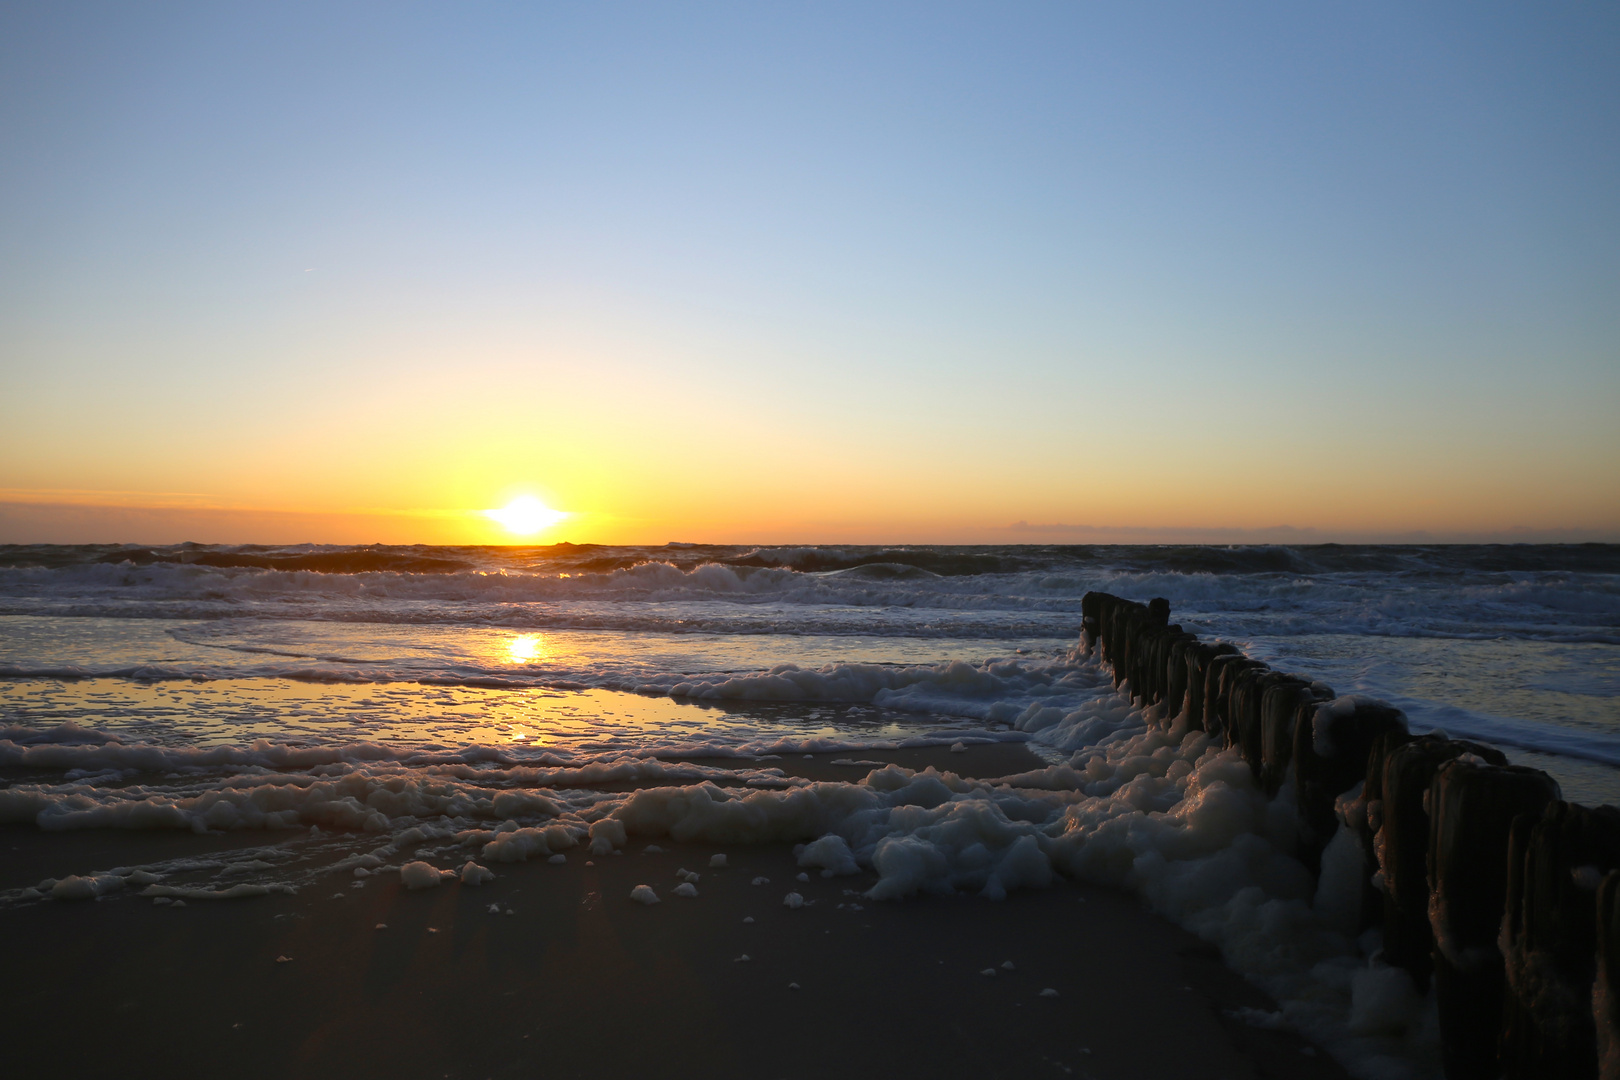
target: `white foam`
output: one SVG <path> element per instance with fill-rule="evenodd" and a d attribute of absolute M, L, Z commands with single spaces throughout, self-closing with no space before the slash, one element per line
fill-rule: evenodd
<path fill-rule="evenodd" d="M 402 882 L 407 889 L 416 890 L 435 887 L 440 884 L 441 876 L 439 869 L 424 861 L 413 861 L 403 865 L 400 872 Z"/>
<path fill-rule="evenodd" d="M 821 867 L 823 877 L 857 874 L 859 867 L 846 841 L 836 834 L 828 834 L 803 848 L 798 857 L 798 865 L 805 867 Z"/>

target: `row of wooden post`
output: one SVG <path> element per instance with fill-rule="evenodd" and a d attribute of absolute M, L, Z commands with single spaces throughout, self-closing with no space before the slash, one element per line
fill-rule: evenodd
<path fill-rule="evenodd" d="M 1266 794 L 1275 796 L 1290 784 L 1301 824 L 1297 855 L 1314 874 L 1337 828 L 1352 829 L 1365 856 L 1363 927 L 1381 927 L 1384 961 L 1406 969 L 1419 991 L 1433 990 L 1439 1015 L 1444 1069 L 1449 1080 L 1620 1079 L 1620 811 L 1607 805 L 1594 809 L 1561 801 L 1557 783 L 1541 770 L 1511 765 L 1495 747 L 1436 734 L 1413 735 L 1399 709 L 1358 696 L 1340 699 L 1320 682 L 1273 670 L 1229 645 L 1206 643 L 1169 621 L 1170 605 L 1162 597 L 1144 604 L 1093 591 L 1082 598 L 1083 644 L 1110 664 L 1115 682 L 1145 706 L 1154 704 L 1243 755 Z"/>

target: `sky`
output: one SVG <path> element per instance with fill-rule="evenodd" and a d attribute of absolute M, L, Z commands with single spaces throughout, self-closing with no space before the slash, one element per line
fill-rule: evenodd
<path fill-rule="evenodd" d="M 0 542 L 491 543 L 518 539 L 482 512 L 528 495 L 569 516 L 530 539 L 598 543 L 1021 542 L 1470 539 L 1620 540 L 1620 15 L 1613 4 L 108 4 L 9 3 L 0 21 Z"/>

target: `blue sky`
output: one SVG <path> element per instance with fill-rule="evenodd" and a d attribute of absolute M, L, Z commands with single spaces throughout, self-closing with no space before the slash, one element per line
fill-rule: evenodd
<path fill-rule="evenodd" d="M 1550 535 L 1620 536 L 1620 8 L 1596 5 L 478 5 L 36 5 L 0 10 L 0 16 L 0 539 L 157 539 L 165 527 L 246 540 L 268 514 L 295 514 L 306 537 L 455 538 L 455 514 L 529 490 L 573 512 L 576 539 L 995 539 L 1014 522 L 1150 529 L 1301 527 L 1329 535 L 1483 535 L 1522 526 Z"/>

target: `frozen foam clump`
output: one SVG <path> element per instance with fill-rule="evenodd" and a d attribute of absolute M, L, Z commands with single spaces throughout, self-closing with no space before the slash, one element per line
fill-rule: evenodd
<path fill-rule="evenodd" d="M 659 898 L 651 886 L 643 884 L 634 887 L 630 894 L 630 899 L 645 905 L 659 904 Z"/>
<path fill-rule="evenodd" d="M 501 862 L 520 862 L 536 856 L 548 857 L 558 850 L 564 850 L 577 846 L 577 839 L 574 833 L 564 825 L 556 824 L 544 827 L 528 827 L 497 833 L 482 849 L 481 856 L 487 860 Z"/>
<path fill-rule="evenodd" d="M 57 881 L 52 885 L 49 895 L 56 900 L 89 900 L 124 887 L 125 883 L 124 879 L 116 875 L 108 875 L 83 876 L 73 875 Z"/>
<path fill-rule="evenodd" d="M 283 883 L 267 885 L 255 883 L 241 883 L 219 890 L 199 887 L 152 885 L 142 891 L 141 896 L 161 897 L 166 896 L 172 898 L 176 907 L 183 906 L 184 899 L 211 900 L 225 900 L 258 897 L 273 894 L 294 895 L 297 891 L 292 885 Z M 336 898 L 343 898 L 345 894 L 339 893 Z"/>
<path fill-rule="evenodd" d="M 711 869 L 727 868 L 728 863 L 726 854 L 716 854 L 710 857 L 709 865 Z"/>
<path fill-rule="evenodd" d="M 804 897 L 796 892 L 791 892 L 783 899 L 783 905 L 791 909 L 798 909 L 803 907 L 805 903 Z"/>
<path fill-rule="evenodd" d="M 881 839 L 873 853 L 873 864 L 881 878 L 866 895 L 873 899 L 898 899 L 926 888 L 948 888 L 947 879 L 949 863 L 946 853 L 932 843 L 914 836 L 894 836 Z"/>
<path fill-rule="evenodd" d="M 494 879 L 496 875 L 491 870 L 471 861 L 467 861 L 461 869 L 459 876 L 462 885 L 477 886 Z"/>
<path fill-rule="evenodd" d="M 860 870 L 845 838 L 834 834 L 828 834 L 806 846 L 798 857 L 798 865 L 802 867 L 822 867 L 822 877 L 828 877 L 856 874 Z"/>
<path fill-rule="evenodd" d="M 547 861 L 551 864 L 558 865 L 565 864 L 567 860 L 566 856 L 560 853 L 557 853 L 550 856 Z"/>
<path fill-rule="evenodd" d="M 589 850 L 592 855 L 603 855 L 623 846 L 627 841 L 627 834 L 623 821 L 611 818 L 605 818 L 591 824 L 589 828 L 590 845 Z"/>
<path fill-rule="evenodd" d="M 414 861 L 402 865 L 400 872 L 402 882 L 407 889 L 414 890 L 436 887 L 441 882 L 441 875 L 439 870 L 425 861 Z"/>
<path fill-rule="evenodd" d="M 696 887 L 689 880 L 676 887 L 673 891 L 675 895 L 690 898 L 695 898 L 698 894 Z"/>

